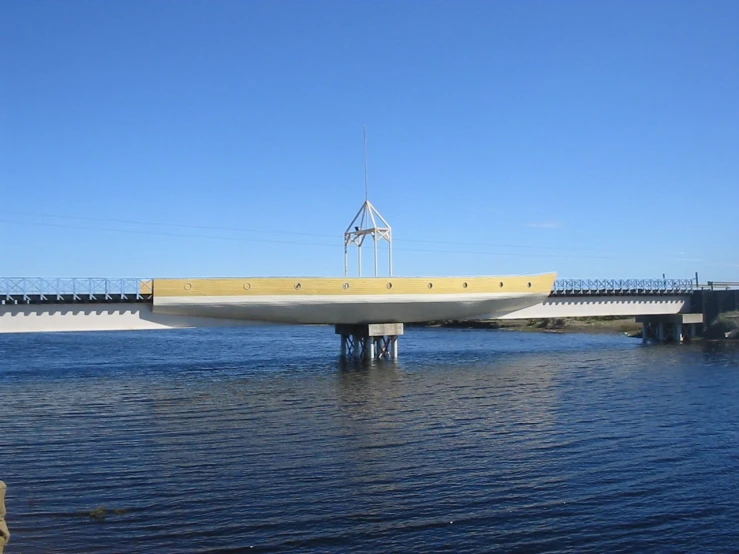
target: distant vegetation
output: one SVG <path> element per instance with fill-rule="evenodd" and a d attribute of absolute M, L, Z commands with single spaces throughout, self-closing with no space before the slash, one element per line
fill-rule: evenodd
<path fill-rule="evenodd" d="M 704 337 L 710 339 L 722 339 L 726 338 L 739 339 L 739 312 L 727 312 L 722 314 L 710 324 L 704 333 Z"/>
<path fill-rule="evenodd" d="M 525 331 L 582 332 L 614 332 L 631 334 L 639 332 L 642 325 L 635 323 L 633 318 L 610 317 L 568 318 L 551 318 L 520 320 L 478 320 L 456 321 L 432 321 L 407 326 L 462 328 L 467 329 L 503 329 Z"/>
<path fill-rule="evenodd" d="M 626 318 L 611 316 L 605 317 L 571 318 L 552 318 L 521 320 L 477 320 L 455 321 L 433 321 L 422 323 L 408 324 L 408 327 L 438 327 L 472 329 L 495 329 L 527 331 L 614 333 L 622 333 L 634 337 L 641 337 L 641 324 L 636 323 L 632 317 Z M 702 336 L 707 339 L 739 339 L 739 312 L 728 312 L 721 315 L 709 325 Z"/>

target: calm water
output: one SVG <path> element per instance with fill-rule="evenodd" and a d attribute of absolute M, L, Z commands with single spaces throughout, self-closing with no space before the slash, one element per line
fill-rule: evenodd
<path fill-rule="evenodd" d="M 342 365 L 337 358 L 338 340 L 329 328 L 254 327 L 235 330 L 8 336 L 0 336 L 0 478 L 8 482 L 8 518 L 13 536 L 6 553 L 299 551 L 303 552 L 584 552 L 737 552 L 739 542 L 739 350 L 733 345 L 649 346 L 621 336 L 412 329 L 402 338 L 400 362 Z M 103 521 L 85 515 L 100 505 L 110 512 Z"/>

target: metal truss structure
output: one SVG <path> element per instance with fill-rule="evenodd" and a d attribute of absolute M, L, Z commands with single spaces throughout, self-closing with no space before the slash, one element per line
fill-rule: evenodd
<path fill-rule="evenodd" d="M 362 247 L 366 238 L 371 237 L 373 242 L 374 249 L 374 277 L 378 276 L 379 267 L 378 256 L 378 241 L 386 240 L 388 244 L 389 260 L 388 259 L 389 276 L 393 275 L 392 248 L 392 229 L 388 223 L 367 198 L 344 233 L 344 275 L 349 277 L 349 247 L 354 244 L 357 248 L 358 264 L 358 276 L 362 277 Z"/>
<path fill-rule="evenodd" d="M 388 323 L 386 324 L 343 324 L 335 326 L 335 333 L 341 335 L 341 354 L 343 358 L 357 358 L 366 360 L 383 359 L 398 359 L 398 339 L 404 332 L 404 325 L 397 323 Z"/>
<path fill-rule="evenodd" d="M 40 304 L 63 303 L 134 303 L 151 301 L 153 294 L 153 279 L 125 278 L 114 279 L 102 278 L 59 278 L 55 279 L 41 278 L 0 278 L 0 304 Z"/>
<path fill-rule="evenodd" d="M 357 248 L 358 268 L 358 276 L 362 277 L 362 247 L 367 237 L 371 237 L 373 242 L 374 266 L 374 276 L 377 277 L 379 272 L 378 249 L 378 241 L 387 240 L 389 253 L 388 266 L 389 276 L 393 276 L 392 247 L 392 228 L 368 199 L 367 149 L 366 127 L 363 127 L 364 155 L 364 176 L 365 200 L 344 234 L 344 276 L 349 277 L 349 247 L 354 244 Z"/>
<path fill-rule="evenodd" d="M 623 280 L 601 279 L 563 279 L 555 281 L 551 296 L 591 296 L 636 295 L 661 295 L 690 294 L 698 287 L 693 279 L 629 279 Z"/>
<path fill-rule="evenodd" d="M 342 356 L 347 358 L 376 359 L 393 359 L 397 358 L 397 352 L 398 336 L 386 336 L 370 337 L 355 335 L 342 336 L 341 349 Z"/>

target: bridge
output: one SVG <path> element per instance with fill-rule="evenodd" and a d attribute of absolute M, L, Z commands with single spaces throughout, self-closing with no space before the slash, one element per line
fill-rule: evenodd
<path fill-rule="evenodd" d="M 160 313 L 154 307 L 155 292 L 153 279 L 127 278 L 114 279 L 104 278 L 0 278 L 0 333 L 137 330 L 253 325 L 252 321 Z M 679 342 L 689 336 L 694 336 L 700 327 L 722 311 L 737 309 L 739 294 L 738 283 L 707 283 L 702 285 L 691 279 L 656 279 L 602 280 L 565 279 L 556 281 L 550 295 L 540 303 L 502 315 L 498 319 L 525 319 L 595 317 L 606 316 L 635 317 L 643 326 L 643 337 L 661 340 L 671 338 Z M 397 356 L 397 336 L 403 333 L 402 324 L 393 324 L 391 332 L 381 326 L 368 327 L 361 333 L 342 331 L 347 326 L 337 326 L 337 333 L 342 334 L 342 351 L 367 350 L 366 355 L 380 355 Z"/>

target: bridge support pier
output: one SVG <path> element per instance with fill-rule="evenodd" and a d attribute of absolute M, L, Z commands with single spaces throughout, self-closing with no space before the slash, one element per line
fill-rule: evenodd
<path fill-rule="evenodd" d="M 682 321 L 676 321 L 674 324 L 674 341 L 679 343 L 683 343 L 684 341 L 683 329 L 683 325 Z"/>
<path fill-rule="evenodd" d="M 636 317 L 636 322 L 642 324 L 642 342 L 646 344 L 650 339 L 660 343 L 669 342 L 683 343 L 687 337 L 694 338 L 696 335 L 696 326 L 703 323 L 703 314 L 679 314 L 640 316 Z"/>
<path fill-rule="evenodd" d="M 380 359 L 398 359 L 398 338 L 404 334 L 404 325 L 400 323 L 386 323 L 384 324 L 344 324 L 335 326 L 335 334 L 341 335 L 341 356 L 359 358 L 367 360 Z"/>

